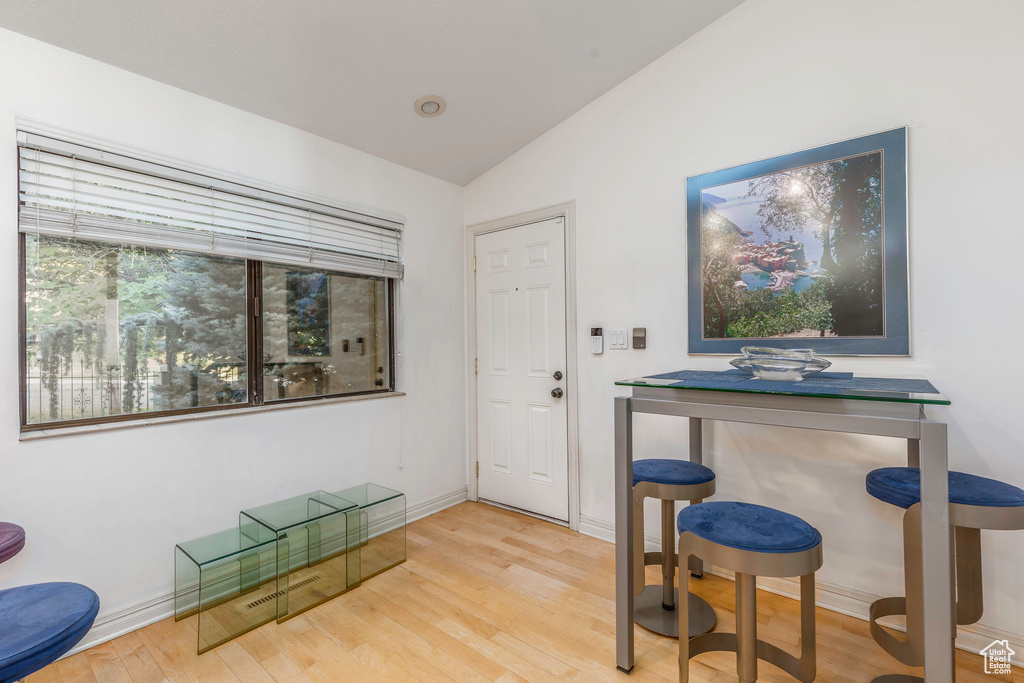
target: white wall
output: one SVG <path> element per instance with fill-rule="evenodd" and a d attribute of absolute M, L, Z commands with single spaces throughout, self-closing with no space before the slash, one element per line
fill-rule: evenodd
<path fill-rule="evenodd" d="M 463 241 L 462 188 L 325 140 L 0 29 L 0 160 L 0 210 L 6 237 L 0 240 L 0 272 L 7 303 L 0 307 L 0 385 L 7 389 L 0 393 L 0 518 L 24 525 L 29 540 L 22 554 L 0 567 L 0 588 L 52 580 L 78 581 L 95 589 L 101 597 L 100 623 L 124 616 L 106 630 L 166 611 L 173 578 L 172 553 L 175 543 L 232 526 L 240 509 L 323 487 L 339 489 L 371 480 L 406 492 L 411 507 L 448 494 L 466 495 Z M 404 217 L 406 271 L 399 314 L 399 386 L 408 396 L 302 408 L 19 443 L 17 338 L 16 115 L 127 145 Z M 141 614 L 123 614 L 137 606 Z"/>
<path fill-rule="evenodd" d="M 953 400 L 950 409 L 929 408 L 930 416 L 948 422 L 951 466 L 1024 486 L 1024 421 L 1019 416 L 1021 364 L 1011 359 L 1024 332 L 1020 308 L 1020 212 L 1016 204 L 1024 183 L 1024 95 L 1019 68 L 1024 64 L 1024 3 L 928 1 L 754 0 L 747 2 L 466 187 L 466 222 L 472 224 L 575 199 L 577 230 L 582 515 L 607 523 L 613 519 L 613 396 L 627 392 L 612 385 L 614 380 L 686 367 L 727 368 L 724 357 L 687 357 L 684 191 L 687 176 L 905 125 L 909 125 L 912 358 L 835 360 L 835 370 L 925 375 Z M 871 467 L 905 464 L 905 445 L 897 440 L 718 424 L 706 430 L 710 464 L 719 472 L 719 497 L 773 505 L 801 515 L 820 529 L 826 542 L 822 581 L 878 595 L 902 595 L 901 511 L 866 496 L 862 477 Z M 982 624 L 1021 635 L 1024 626 L 1024 533 L 988 532 L 984 535 L 986 611 Z M 684 454 L 686 427 L 681 419 L 637 417 L 638 457 Z M 587 327 L 647 327 L 648 350 L 589 354 Z M 649 513 L 648 533 L 658 531 Z"/>

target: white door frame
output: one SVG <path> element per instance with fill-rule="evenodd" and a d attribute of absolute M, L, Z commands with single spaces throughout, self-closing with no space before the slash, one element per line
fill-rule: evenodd
<path fill-rule="evenodd" d="M 477 356 L 475 270 L 475 236 L 559 217 L 563 218 L 565 255 L 566 370 L 568 484 L 569 529 L 578 531 L 580 523 L 580 507 L 578 385 L 575 244 L 575 201 L 565 203 L 482 223 L 467 226 L 466 242 L 467 342 L 468 371 L 467 375 L 468 395 L 468 464 L 469 500 L 478 501 L 478 482 L 476 472 L 478 460 L 477 443 L 477 377 L 475 368 Z"/>

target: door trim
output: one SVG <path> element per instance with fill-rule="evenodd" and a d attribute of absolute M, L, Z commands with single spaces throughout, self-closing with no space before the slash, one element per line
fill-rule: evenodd
<path fill-rule="evenodd" d="M 475 368 L 477 353 L 476 324 L 476 294 L 474 265 L 476 236 L 556 218 L 562 218 L 564 229 L 566 329 L 566 385 L 569 529 L 578 532 L 580 523 L 580 486 L 578 392 L 578 375 L 575 243 L 575 201 L 564 203 L 494 220 L 467 226 L 466 264 L 467 320 L 467 386 L 468 390 L 467 473 L 469 484 L 469 500 L 479 501 L 476 469 L 478 461 L 477 444 L 477 382 Z"/>

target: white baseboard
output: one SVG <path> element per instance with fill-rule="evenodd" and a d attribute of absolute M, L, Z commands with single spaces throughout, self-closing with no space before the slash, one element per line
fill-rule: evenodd
<path fill-rule="evenodd" d="M 65 656 L 70 656 L 174 615 L 174 592 L 170 591 L 135 603 L 123 609 L 102 615 L 96 620 L 92 628 L 79 644 Z M 407 507 L 407 522 L 411 523 L 466 501 L 468 497 L 468 487 L 464 486 L 459 489 Z"/>
<path fill-rule="evenodd" d="M 606 521 L 580 514 L 580 520 L 579 533 L 611 543 L 614 543 L 614 525 Z"/>
<path fill-rule="evenodd" d="M 614 528 L 614 524 L 599 519 L 583 515 L 581 515 L 579 533 L 611 543 L 615 543 Z M 660 535 L 647 533 L 645 536 L 645 549 L 648 551 L 660 551 Z"/>
<path fill-rule="evenodd" d="M 116 638 L 138 629 L 156 622 L 174 614 L 174 593 L 169 592 L 138 602 L 124 609 L 98 617 L 93 626 L 82 641 L 65 656 L 69 656 Z"/>
<path fill-rule="evenodd" d="M 880 597 L 872 594 L 820 581 L 816 582 L 816 606 L 867 621 L 870 604 Z M 959 649 L 977 654 L 995 640 L 1006 640 L 1013 644 L 1024 644 L 1024 634 L 1018 634 L 979 624 L 959 626 L 956 644 Z M 799 580 L 795 578 L 773 578 L 759 577 L 757 581 L 758 587 L 769 592 L 792 598 L 799 599 Z M 614 524 L 584 515 L 580 516 L 580 533 L 614 544 Z M 645 546 L 650 552 L 660 549 L 660 536 L 645 533 Z M 707 572 L 733 581 L 733 572 L 709 566 Z M 1024 647 L 1017 647 L 1018 655 L 1012 660 L 1014 665 L 1024 667 Z M 886 626 L 901 631 L 906 630 L 899 625 L 885 622 Z"/>
<path fill-rule="evenodd" d="M 407 522 L 410 523 L 434 514 L 441 511 L 467 501 L 468 499 L 468 486 L 464 486 L 456 490 L 416 504 L 408 507 L 407 512 Z"/>

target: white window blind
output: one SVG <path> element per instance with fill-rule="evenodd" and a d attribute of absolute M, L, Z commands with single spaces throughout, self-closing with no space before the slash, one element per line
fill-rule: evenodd
<path fill-rule="evenodd" d="M 20 179 L 19 231 L 29 233 L 206 253 L 393 278 L 402 278 L 401 224 L 392 221 L 279 194 L 28 133 L 19 133 Z"/>

